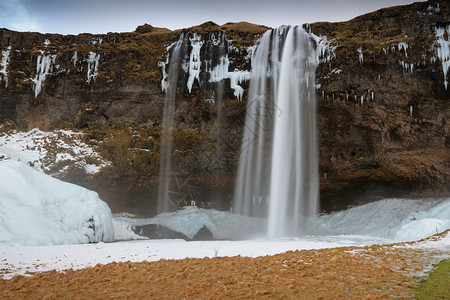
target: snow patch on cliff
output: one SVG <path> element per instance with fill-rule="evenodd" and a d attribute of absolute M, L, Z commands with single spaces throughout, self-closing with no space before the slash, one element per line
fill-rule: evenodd
<path fill-rule="evenodd" d="M 94 174 L 100 171 L 104 167 L 110 164 L 109 162 L 104 160 L 95 148 L 83 142 L 83 133 L 78 133 L 68 130 L 58 130 L 51 132 L 45 132 L 38 129 L 32 129 L 31 131 L 25 132 L 19 132 L 14 130 L 7 133 L 0 133 L 0 159 L 10 159 L 20 161 L 29 164 L 39 171 L 55 175 L 65 172 L 69 167 L 81 169 L 87 174 Z"/>
<path fill-rule="evenodd" d="M 0 81 L 3 80 L 5 81 L 5 87 L 8 87 L 8 65 L 10 60 L 10 56 L 11 46 L 8 46 L 7 50 L 2 51 L 2 58 L 0 62 Z"/>

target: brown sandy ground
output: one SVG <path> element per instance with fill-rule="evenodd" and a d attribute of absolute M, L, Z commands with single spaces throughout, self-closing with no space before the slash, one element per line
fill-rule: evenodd
<path fill-rule="evenodd" d="M 10 280 L 0 280 L 0 299 L 162 299 L 241 299 L 245 298 L 290 299 L 359 299 L 414 298 L 419 281 L 430 271 L 433 264 L 448 256 L 449 252 L 413 249 L 402 246 L 389 245 L 389 246 L 352 247 L 316 250 L 292 251 L 277 255 L 256 258 L 234 257 L 174 260 L 163 260 L 156 262 L 128 263 L 113 263 L 75 271 L 69 269 L 63 273 L 53 271 L 33 274 L 33 276 L 17 276 Z"/>

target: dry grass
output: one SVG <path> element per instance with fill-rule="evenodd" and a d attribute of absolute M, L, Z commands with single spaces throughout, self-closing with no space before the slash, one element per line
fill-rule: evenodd
<path fill-rule="evenodd" d="M 110 298 L 141 299 L 157 299 L 161 298 L 180 299 L 239 299 L 243 298 L 290 299 L 360 299 L 411 298 L 415 296 L 420 278 L 431 264 L 430 253 L 422 251 L 390 246 L 374 246 L 359 248 L 344 248 L 287 252 L 279 255 L 254 258 L 235 257 L 175 260 L 163 260 L 156 262 L 129 263 L 114 263 L 75 271 L 69 270 L 64 273 L 54 272 L 38 273 L 31 277 L 17 276 L 10 280 L 0 280 L 1 299 L 102 299 Z"/>

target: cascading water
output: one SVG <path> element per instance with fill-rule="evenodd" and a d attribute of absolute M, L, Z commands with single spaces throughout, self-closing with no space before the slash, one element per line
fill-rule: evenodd
<path fill-rule="evenodd" d="M 282 27 L 266 32 L 262 37 L 252 61 L 252 70 L 245 125 L 236 185 L 233 212 L 248 216 L 268 217 L 268 237 L 295 235 L 299 233 L 302 217 L 317 214 L 318 206 L 318 161 L 315 89 L 315 69 L 318 63 L 314 43 L 310 35 L 301 28 L 295 27 Z"/>
<path fill-rule="evenodd" d="M 171 210 L 171 206 L 173 206 L 168 195 L 170 178 L 171 180 L 172 158 L 173 124 L 175 112 L 175 107 L 178 87 L 177 87 L 179 78 L 180 68 L 183 59 L 182 54 L 183 53 L 182 49 L 185 42 L 185 37 L 183 33 L 180 36 L 178 41 L 170 47 L 171 52 L 169 58 L 169 68 L 166 80 L 163 86 L 165 93 L 161 138 L 160 149 L 160 172 L 158 194 L 157 212 L 162 213 Z"/>
<path fill-rule="evenodd" d="M 223 91 L 224 87 L 223 78 L 215 77 L 210 75 L 214 69 L 218 75 L 233 77 L 233 72 L 228 72 L 228 68 L 222 71 L 222 62 L 227 53 L 227 41 L 224 32 L 204 36 L 194 33 L 183 32 L 177 41 L 168 47 L 168 56 L 166 61 L 159 64 L 163 69 L 162 87 L 165 92 L 164 106 L 160 150 L 160 170 L 157 213 L 167 212 L 178 208 L 179 203 L 175 203 L 170 197 L 177 193 L 169 190 L 175 186 L 173 180 L 177 167 L 172 165 L 172 150 L 175 110 L 177 96 L 182 95 L 185 89 L 191 93 L 196 81 L 199 87 L 206 85 L 214 89 L 215 94 L 212 102 L 216 104 L 217 110 L 216 130 L 215 173 L 217 182 L 221 181 L 223 165 L 224 149 L 224 143 L 221 137 L 224 120 L 224 110 Z M 214 197 L 218 199 L 224 196 L 219 189 Z M 207 73 L 211 76 L 209 82 L 205 80 Z M 236 85 L 234 89 L 242 88 Z M 168 65 L 168 73 L 165 72 Z"/>
<path fill-rule="evenodd" d="M 217 203 L 222 203 L 226 196 L 226 194 L 220 184 L 223 180 L 225 166 L 224 159 L 225 144 L 224 144 L 222 135 L 224 127 L 224 101 L 223 97 L 224 91 L 224 81 L 220 80 L 215 85 L 215 100 L 217 116 L 216 120 L 215 133 L 215 168 L 216 166 L 215 174 L 217 186 L 213 196 Z M 227 42 L 225 32 L 218 33 L 218 40 L 212 43 L 209 53 L 212 64 L 215 52 L 219 58 L 224 57 L 227 53 Z"/>

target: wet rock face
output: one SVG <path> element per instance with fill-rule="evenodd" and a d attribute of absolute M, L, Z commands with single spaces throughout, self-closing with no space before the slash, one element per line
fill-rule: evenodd
<path fill-rule="evenodd" d="M 381 10 L 343 23 L 318 23 L 309 25 L 311 32 L 317 36 L 326 36 L 333 53 L 321 63 L 316 72 L 317 99 L 319 112 L 321 205 L 323 209 L 338 209 L 356 202 L 367 201 L 387 195 L 448 195 L 450 178 L 450 127 L 448 117 L 450 113 L 450 85 L 446 88 L 448 61 L 447 49 L 450 33 L 450 9 L 447 1 L 431 1 Z M 148 206 L 145 195 L 155 195 L 158 181 L 158 156 L 164 93 L 161 86 L 168 45 L 176 41 L 181 34 L 145 24 L 132 33 L 68 36 L 33 33 L 20 33 L 2 29 L 0 35 L 0 121 L 12 120 L 22 129 L 40 128 L 44 130 L 63 127 L 85 130 L 100 143 L 106 135 L 98 133 L 99 129 L 145 131 L 146 149 L 155 152 L 150 167 L 142 167 L 150 161 L 130 157 L 128 163 L 116 162 L 115 172 L 105 172 L 93 180 L 83 180 L 82 176 L 65 178 L 99 191 L 104 199 L 123 199 L 138 206 Z M 205 206 L 227 209 L 231 200 L 245 117 L 248 83 L 244 80 L 237 84 L 243 91 L 242 101 L 237 100 L 234 70 L 250 71 L 251 48 L 267 28 L 247 23 L 229 23 L 221 26 L 208 22 L 188 30 L 186 44 L 184 74 L 180 79 L 175 116 L 174 151 L 175 173 L 202 191 L 194 200 Z M 199 74 L 189 70 L 192 51 L 197 46 L 193 33 L 203 45 L 199 49 Z M 223 80 L 211 80 L 213 68 L 230 63 Z M 218 90 L 223 87 L 223 112 L 218 114 Z M 129 147 L 136 148 L 138 143 L 132 140 Z M 137 135 L 130 132 L 131 140 Z"/>

